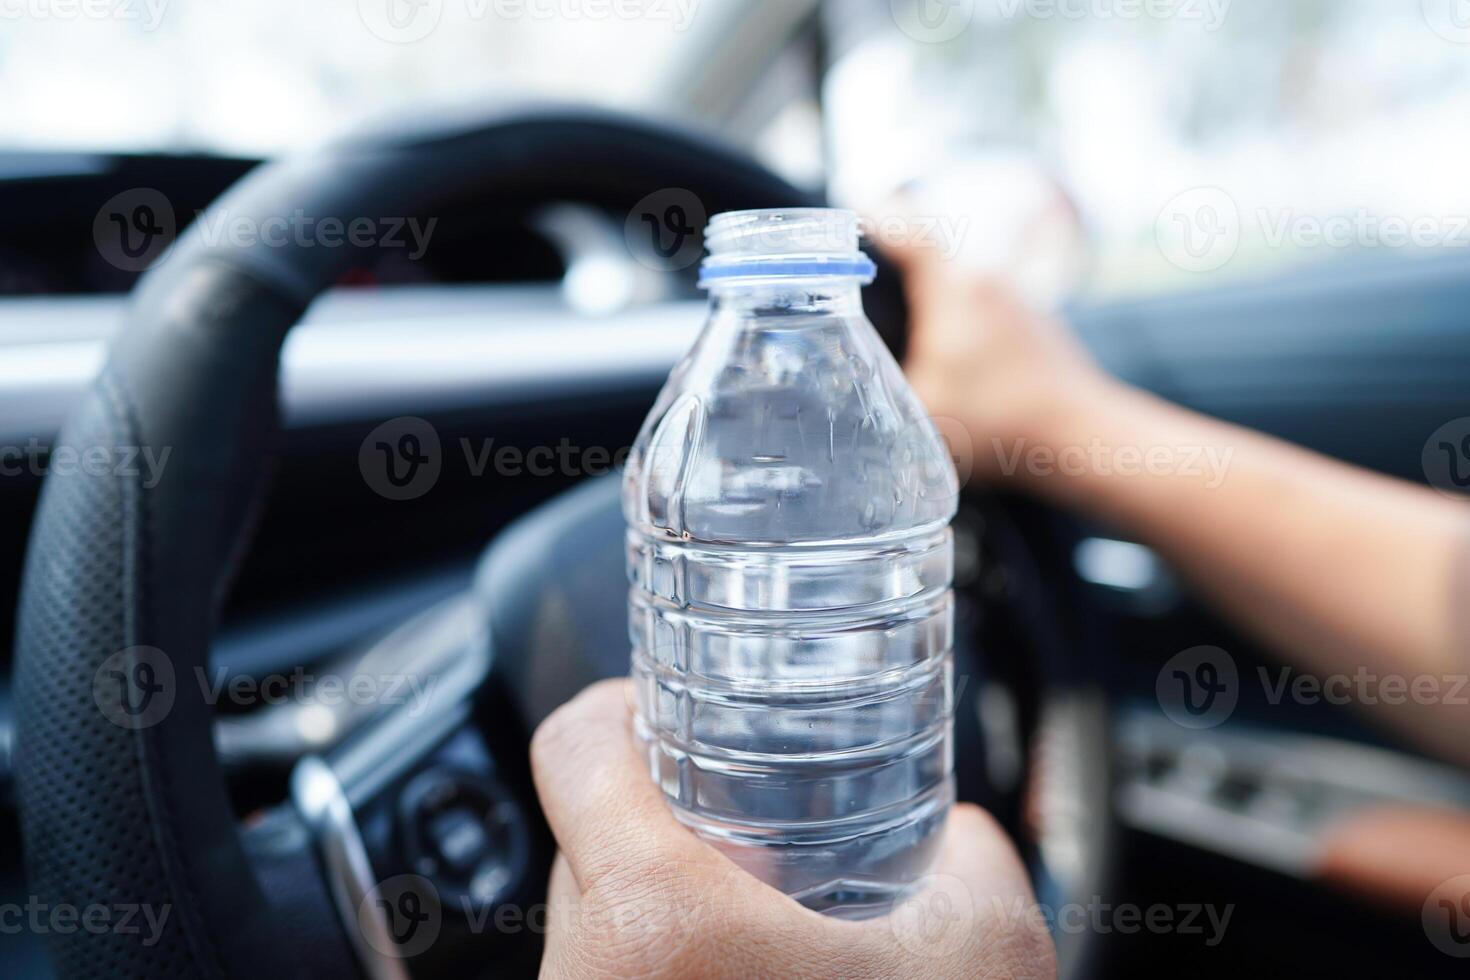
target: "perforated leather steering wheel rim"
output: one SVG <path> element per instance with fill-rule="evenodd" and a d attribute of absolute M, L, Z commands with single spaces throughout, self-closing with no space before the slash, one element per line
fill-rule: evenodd
<path fill-rule="evenodd" d="M 651 191 L 681 186 L 695 193 L 708 210 L 821 204 L 747 158 L 687 132 L 602 112 L 536 108 L 366 135 L 254 171 L 226 194 L 140 283 L 104 367 L 57 441 L 79 453 L 133 447 L 169 452 L 169 464 L 154 487 L 138 478 L 89 468 L 47 477 L 33 527 L 22 582 L 15 658 L 16 772 L 27 874 L 35 895 L 49 904 L 131 906 L 170 910 L 161 935 L 85 930 L 47 937 L 61 977 L 290 976 L 299 973 L 284 925 L 260 887 L 244 852 L 211 736 L 212 707 L 192 677 L 206 662 L 216 615 L 259 501 L 277 421 L 277 373 L 282 342 L 312 300 L 362 257 L 356 248 L 208 238 L 199 227 L 242 218 L 257 226 L 299 210 L 317 217 L 430 217 L 494 195 L 524 203 L 579 200 L 623 214 Z M 896 276 L 880 277 L 874 309 L 902 310 Z"/>

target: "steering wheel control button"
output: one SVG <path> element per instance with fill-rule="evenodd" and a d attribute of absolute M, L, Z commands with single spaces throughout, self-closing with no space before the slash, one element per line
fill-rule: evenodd
<path fill-rule="evenodd" d="M 471 873 L 487 853 L 491 845 L 484 824 L 483 816 L 468 808 L 459 808 L 430 818 L 426 831 L 430 846 L 444 867 L 452 873 L 462 876 Z"/>
<path fill-rule="evenodd" d="M 507 791 L 491 780 L 474 774 L 440 769 L 420 774 L 405 787 L 397 809 L 410 866 L 431 880 L 447 905 L 469 912 L 493 908 L 512 897 L 528 870 L 529 836 L 522 811 Z"/>

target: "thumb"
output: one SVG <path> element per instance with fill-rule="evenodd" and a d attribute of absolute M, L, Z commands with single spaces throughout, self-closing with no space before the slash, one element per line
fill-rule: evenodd
<path fill-rule="evenodd" d="M 904 949 L 927 958 L 933 966 L 985 963 L 1000 967 L 995 975 L 1023 978 L 1055 976 L 1055 953 L 1045 919 L 1035 899 L 1024 866 L 1006 834 L 988 814 L 970 803 L 955 805 L 946 826 L 945 837 L 933 871 L 918 882 L 914 892 L 896 904 L 889 921 L 895 938 Z"/>
<path fill-rule="evenodd" d="M 961 883 L 976 905 L 992 896 L 1008 900 L 1016 896 L 1034 905 L 1029 877 L 1017 851 L 1007 834 L 989 814 L 974 804 L 960 803 L 953 807 L 949 818 L 941 851 L 935 865 L 934 874 L 950 876 Z"/>

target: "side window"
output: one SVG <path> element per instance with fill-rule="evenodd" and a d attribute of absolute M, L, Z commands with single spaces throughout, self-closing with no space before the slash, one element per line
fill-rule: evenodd
<path fill-rule="evenodd" d="M 1077 288 L 1093 295 L 1137 294 L 1224 284 L 1363 252 L 1383 260 L 1470 248 L 1470 188 L 1462 171 L 1470 141 L 1462 116 L 1470 94 L 1470 22 L 1458 0 L 1387 4 L 1370 0 L 1087 0 L 896 0 L 835 56 L 824 93 L 837 193 L 863 205 L 907 182 L 955 179 L 966 186 L 995 180 L 995 160 L 1023 160 L 1055 182 L 1075 206 L 1088 243 L 1089 265 Z"/>

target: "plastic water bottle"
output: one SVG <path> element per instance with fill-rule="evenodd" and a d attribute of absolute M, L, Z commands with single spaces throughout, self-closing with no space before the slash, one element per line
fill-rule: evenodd
<path fill-rule="evenodd" d="M 945 445 L 862 310 L 860 287 L 873 279 L 874 265 L 860 250 L 857 216 L 841 210 L 799 209 L 721 213 L 709 223 L 700 284 L 710 291 L 709 322 L 663 389 L 630 454 L 624 485 L 636 730 L 652 771 L 678 818 L 750 872 L 811 908 L 852 918 L 887 912 L 897 894 L 930 868 L 953 795 L 952 705 L 952 520 L 958 491 L 955 471 Z"/>

